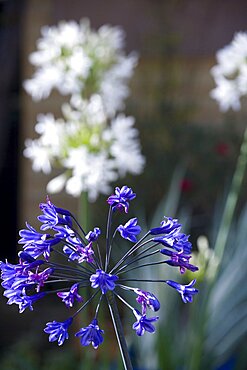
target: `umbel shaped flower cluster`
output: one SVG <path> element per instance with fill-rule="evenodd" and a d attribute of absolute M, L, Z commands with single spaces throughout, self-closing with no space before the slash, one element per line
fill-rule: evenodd
<path fill-rule="evenodd" d="M 242 96 L 246 96 L 247 92 L 247 32 L 237 32 L 234 36 L 233 40 L 223 48 L 217 51 L 216 57 L 217 61 L 217 65 L 212 68 L 211 72 L 216 84 L 216 88 L 211 91 L 211 95 L 219 104 L 221 110 L 226 111 L 230 109 L 236 110 L 240 110 L 241 106 L 240 100 Z"/>
<path fill-rule="evenodd" d="M 69 331 L 75 317 L 90 303 L 93 307 L 90 311 L 94 313 L 91 322 L 86 322 L 84 327 L 75 333 L 84 347 L 90 344 L 96 349 L 103 341 L 103 331 L 100 327 L 98 321 L 98 314 L 102 300 L 106 299 L 109 306 L 109 300 L 113 296 L 130 309 L 134 317 L 133 328 L 138 336 L 142 336 L 146 332 L 153 333 L 155 329 L 154 323 L 158 320 L 158 316 L 149 314 L 149 311 L 157 312 L 160 307 L 159 299 L 151 292 L 142 290 L 140 286 L 142 282 L 167 284 L 178 292 L 185 303 L 192 302 L 193 296 L 199 291 L 194 287 L 195 279 L 186 286 L 171 280 L 150 280 L 146 279 L 138 280 L 132 272 L 138 268 L 143 268 L 145 274 L 145 266 L 163 264 L 179 268 L 182 274 L 187 269 L 191 271 L 196 271 L 197 267 L 189 263 L 191 255 L 191 244 L 188 240 L 188 236 L 181 232 L 181 226 L 176 219 L 165 217 L 158 228 L 153 228 L 140 237 L 141 229 L 136 218 L 132 218 L 124 224 L 113 228 L 114 220 L 121 212 L 128 213 L 130 203 L 136 196 L 130 187 L 115 188 L 115 193 L 108 198 L 109 209 L 104 249 L 101 243 L 101 230 L 97 227 L 87 233 L 69 211 L 56 207 L 48 198 L 46 203 L 39 204 L 43 215 L 38 216 L 38 220 L 42 223 L 40 228 L 42 232 L 36 231 L 31 225 L 27 224 L 27 228 L 20 231 L 20 238 L 19 243 L 23 245 L 23 250 L 19 252 L 19 263 L 13 264 L 6 261 L 0 263 L 2 283 L 4 290 L 4 295 L 8 300 L 7 304 L 18 304 L 20 313 L 27 309 L 33 310 L 34 303 L 42 298 L 47 299 L 51 294 L 55 294 L 58 298 L 71 312 L 62 322 L 54 321 L 48 322 L 44 330 L 49 336 L 49 342 L 57 341 L 60 346 L 69 336 Z M 116 262 L 115 240 L 117 234 L 131 244 Z M 86 287 L 91 290 L 91 296 L 85 300 L 82 290 Z M 128 302 L 133 294 L 136 299 L 136 308 Z M 144 262 L 149 256 L 149 262 Z M 150 256 L 155 259 L 150 262 Z"/>
<path fill-rule="evenodd" d="M 42 171 L 48 175 L 53 169 L 60 170 L 60 174 L 49 182 L 47 188 L 48 193 L 60 192 L 64 187 L 67 193 L 77 197 L 83 192 L 88 192 L 90 202 L 94 201 L 100 193 L 109 194 L 111 190 L 110 184 L 127 173 L 138 174 L 142 172 L 145 161 L 141 153 L 138 132 L 134 125 L 134 118 L 125 116 L 123 112 L 125 100 L 129 94 L 128 84 L 137 63 L 136 53 L 124 54 L 124 41 L 125 35 L 121 27 L 104 25 L 97 31 L 91 30 L 88 19 L 84 19 L 79 23 L 73 21 L 67 22 L 61 22 L 56 26 L 50 27 L 46 26 L 41 28 L 41 37 L 37 42 L 37 50 L 30 55 L 30 62 L 35 66 L 35 71 L 31 79 L 24 81 L 24 87 L 35 101 L 47 98 L 53 89 L 64 95 L 69 95 L 69 102 L 62 104 L 63 118 L 56 119 L 52 113 L 38 114 L 35 130 L 39 137 L 33 140 L 27 138 L 24 155 L 32 160 L 32 167 L 34 171 Z"/>

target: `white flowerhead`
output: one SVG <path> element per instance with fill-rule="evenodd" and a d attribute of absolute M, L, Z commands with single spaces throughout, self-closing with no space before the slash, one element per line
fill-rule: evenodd
<path fill-rule="evenodd" d="M 241 110 L 240 98 L 247 93 L 246 80 L 247 82 L 247 32 L 240 32 L 236 33 L 231 43 L 218 51 L 216 55 L 216 59 L 218 64 L 211 69 L 211 73 L 216 83 L 216 88 L 212 90 L 210 94 L 219 104 L 220 110 L 225 111 L 229 110 L 230 108 L 234 110 Z"/>
<path fill-rule="evenodd" d="M 67 22 L 61 22 L 56 26 L 46 26 L 41 28 L 41 37 L 37 42 L 37 50 L 30 55 L 30 62 L 34 65 L 36 69 L 32 78 L 24 82 L 24 87 L 34 100 L 46 99 L 54 88 L 64 95 L 69 95 L 78 94 L 87 100 L 91 94 L 101 94 L 106 112 L 113 116 L 115 112 L 123 108 L 123 102 L 130 93 L 127 86 L 137 62 L 137 56 L 132 53 L 128 57 L 124 52 L 124 46 L 125 32 L 119 27 L 114 27 L 107 25 L 100 27 L 98 31 L 91 29 L 89 21 L 84 19 L 79 24 L 73 21 Z"/>
<path fill-rule="evenodd" d="M 62 172 L 58 176 L 49 181 L 47 188 L 48 193 L 61 192 L 64 188 L 67 193 L 77 197 L 83 192 L 87 192 L 90 201 L 94 201 L 100 193 L 106 194 L 110 192 L 112 182 L 128 173 L 137 174 L 142 172 L 145 161 L 141 153 L 138 132 L 134 125 L 134 117 L 126 117 L 123 113 L 119 113 L 124 107 L 124 101 L 129 94 L 128 82 L 137 63 L 137 56 L 134 52 L 127 56 L 123 50 L 125 34 L 121 28 L 104 25 L 97 31 L 91 29 L 89 21 L 84 19 L 79 23 L 73 22 L 61 22 L 56 26 L 50 27 L 46 26 L 41 29 L 41 37 L 37 42 L 37 50 L 30 55 L 30 62 L 35 66 L 35 72 L 31 79 L 24 82 L 25 90 L 36 100 L 46 99 L 54 88 L 64 95 L 70 95 L 69 101 L 61 106 L 63 118 L 58 119 L 52 114 L 38 114 L 35 129 L 40 138 L 33 140 L 27 140 L 24 155 L 32 160 L 34 170 L 49 173 L 54 167 Z"/>

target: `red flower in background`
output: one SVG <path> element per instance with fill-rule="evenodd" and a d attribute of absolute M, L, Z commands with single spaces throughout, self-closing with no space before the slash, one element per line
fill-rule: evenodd
<path fill-rule="evenodd" d="M 193 188 L 193 182 L 189 179 L 185 178 L 181 181 L 180 186 L 180 188 L 182 192 L 188 192 L 192 190 Z"/>
<path fill-rule="evenodd" d="M 215 149 L 216 153 L 220 155 L 221 156 L 227 156 L 229 154 L 230 148 L 229 144 L 224 142 L 219 142 L 215 147 Z"/>

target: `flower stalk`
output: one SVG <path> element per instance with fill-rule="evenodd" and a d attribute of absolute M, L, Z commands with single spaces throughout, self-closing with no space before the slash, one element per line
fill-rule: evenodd
<path fill-rule="evenodd" d="M 106 294 L 108 304 L 115 331 L 120 351 L 124 367 L 125 370 L 133 370 L 133 368 L 130 357 L 124 334 L 124 332 L 118 308 L 116 302 L 115 297 L 112 291 L 108 291 Z"/>
<path fill-rule="evenodd" d="M 229 194 L 227 198 L 219 230 L 215 244 L 215 252 L 220 261 L 223 257 L 224 251 L 229 233 L 233 217 L 236 207 L 238 199 L 246 169 L 247 163 L 247 126 L 244 132 L 242 144 L 241 143 L 240 152 L 237 161 L 236 168 L 233 177 L 231 185 Z"/>

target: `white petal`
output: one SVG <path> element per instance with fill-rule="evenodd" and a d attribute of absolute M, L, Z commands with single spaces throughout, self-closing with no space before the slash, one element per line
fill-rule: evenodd
<path fill-rule="evenodd" d="M 61 191 L 63 189 L 67 179 L 66 175 L 63 174 L 56 177 L 49 181 L 49 183 L 47 185 L 47 192 L 50 193 L 57 193 Z"/>

